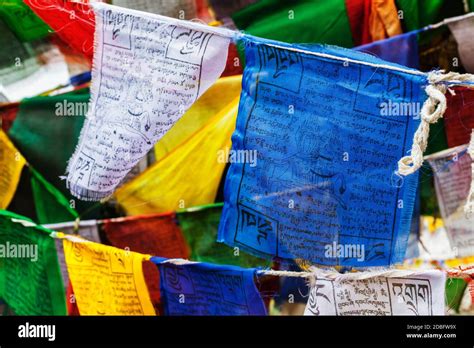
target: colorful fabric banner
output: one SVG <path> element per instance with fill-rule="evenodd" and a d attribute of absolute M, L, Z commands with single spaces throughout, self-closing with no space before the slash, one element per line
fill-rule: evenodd
<path fill-rule="evenodd" d="M 155 311 L 149 297 L 142 270 L 142 263 L 145 259 L 144 255 L 78 239 L 76 243 L 64 238 L 64 251 L 68 272 L 75 296 L 80 315 L 155 315 Z"/>
<path fill-rule="evenodd" d="M 335 279 L 326 278 L 322 276 L 318 276 L 311 288 L 307 305 L 305 311 L 305 315 L 335 315 L 339 316 L 362 315 L 444 315 L 445 291 L 445 285 L 446 277 L 443 271 L 428 271 L 416 273 L 409 271 L 397 271 L 401 274 L 406 272 L 406 276 L 389 277 L 383 276 L 376 276 L 353 280 L 358 273 L 345 275 L 340 275 Z"/>
<path fill-rule="evenodd" d="M 378 266 L 401 262 L 404 256 L 412 215 L 418 178 L 416 173 L 402 179 L 395 174 L 398 160 L 410 149 L 414 132 L 418 123 L 416 110 L 394 110 L 401 105 L 420 106 L 424 98 L 423 86 L 426 82 L 423 77 L 380 67 L 375 68 L 362 64 L 353 63 L 343 64 L 344 59 L 351 58 L 375 64 L 390 64 L 355 51 L 313 46 L 315 54 L 292 51 L 298 47 L 285 48 L 253 39 L 246 41 L 246 70 L 244 74 L 242 98 L 233 141 L 233 152 L 247 155 L 254 154 L 259 162 L 252 162 L 242 155 L 240 161 L 232 162 L 226 178 L 224 211 L 219 230 L 219 240 L 262 257 L 278 256 L 283 259 L 301 258 L 324 265 L 350 265 L 355 267 Z M 318 58 L 318 52 L 342 58 L 338 60 Z"/>
<path fill-rule="evenodd" d="M 347 47 L 353 47 L 353 42 L 344 0 L 315 1 L 311 0 L 301 0 L 297 2 L 290 0 L 260 0 L 233 14 L 232 18 L 238 28 L 250 34 L 260 37 L 292 43 L 323 43 Z"/>
<path fill-rule="evenodd" d="M 119 188 L 114 195 L 120 205 L 124 208 L 128 215 L 147 214 L 159 212 L 175 211 L 181 208 L 196 206 L 214 202 L 221 177 L 228 160 L 231 141 L 231 135 L 234 129 L 238 106 L 238 97 L 212 118 L 203 127 L 143 173 L 132 181 Z"/>
<path fill-rule="evenodd" d="M 242 76 L 232 76 L 218 79 L 216 83 L 209 88 L 159 141 L 154 147 L 156 159 L 159 161 L 186 141 L 195 135 L 215 118 L 224 109 L 230 105 L 234 100 L 240 96 L 241 90 Z"/>
<path fill-rule="evenodd" d="M 157 255 L 167 258 L 178 258 L 189 259 L 189 251 L 182 233 L 175 221 L 176 218 L 174 214 L 161 214 L 163 215 L 145 216 L 136 216 L 128 218 L 121 218 L 108 220 L 104 221 L 103 228 L 108 239 L 113 246 L 145 254 Z M 143 263 L 143 272 L 149 291 L 151 300 L 157 312 L 160 306 L 159 274 L 156 267 L 150 262 Z"/>
<path fill-rule="evenodd" d="M 95 24 L 95 18 L 94 13 L 88 4 L 77 2 L 58 0 L 23 0 L 34 12 L 48 24 L 65 43 L 69 45 L 78 52 L 85 54 L 92 62 Z"/>
<path fill-rule="evenodd" d="M 161 258 L 154 257 L 150 260 L 157 264 L 160 271 L 161 293 L 164 305 L 165 315 L 245 315 L 266 315 L 265 307 L 254 283 L 255 269 L 246 269 L 230 266 L 218 266 L 210 264 L 201 263 L 178 265 L 166 262 Z"/>
<path fill-rule="evenodd" d="M 419 68 L 419 58 L 417 36 L 417 31 L 411 32 L 399 35 L 383 40 L 356 47 L 355 50 L 371 54 L 377 57 L 390 62 L 417 69 Z"/>
<path fill-rule="evenodd" d="M 195 19 L 197 16 L 195 0 L 173 0 L 175 1 L 164 0 L 113 0 L 111 4 L 118 6 L 127 8 L 161 15 L 174 18 L 185 19 Z"/>
<path fill-rule="evenodd" d="M 49 32 L 49 27 L 39 18 L 35 14 L 22 0 L 2 0 L 0 3 L 0 18 L 2 18 L 22 41 L 30 41 L 39 39 L 45 37 Z"/>
<path fill-rule="evenodd" d="M 99 200 L 112 194 L 129 171 L 178 120 L 185 112 L 217 79 L 225 68 L 229 39 L 213 33 L 212 28 L 192 23 L 183 23 L 155 15 L 94 2 L 93 6 L 96 14 L 96 46 L 94 58 L 94 73 L 91 91 L 91 107 L 75 153 L 69 161 L 67 183 L 73 195 L 84 200 Z"/>
<path fill-rule="evenodd" d="M 76 219 L 79 215 L 71 206 L 71 202 L 66 199 L 59 190 L 46 181 L 43 176 L 31 167 L 29 167 L 31 176 L 31 183 L 37 218 L 38 222 L 41 224 L 49 224 L 70 221 Z"/>
<path fill-rule="evenodd" d="M 474 40 L 472 36 L 472 33 L 474 29 L 474 17 L 469 17 L 462 20 L 452 22 L 448 24 L 449 28 L 458 44 L 458 50 L 459 54 L 462 64 L 466 71 L 470 73 L 474 73 L 474 60 L 473 56 L 474 50 Z"/>
<path fill-rule="evenodd" d="M 52 232 L 36 225 L 30 220 L 16 214 L 0 210 L 0 298 L 4 299 L 17 315 L 67 315 L 66 308 L 64 286 L 61 279 L 54 241 L 49 235 Z"/>
<path fill-rule="evenodd" d="M 436 153 L 426 158 L 433 169 L 435 181 L 436 192 L 441 213 L 453 251 L 456 257 L 469 256 L 474 255 L 474 227 L 473 218 L 464 213 L 464 206 L 468 197 L 472 174 L 471 171 L 472 159 L 466 149 L 466 145 Z"/>
<path fill-rule="evenodd" d="M 0 209 L 6 209 L 10 203 L 16 191 L 20 178 L 22 170 L 26 162 L 24 158 L 13 145 L 8 137 L 3 130 L 0 130 L 0 174 L 1 172 L 0 181 Z"/>
<path fill-rule="evenodd" d="M 474 89 L 471 88 L 453 87 L 454 94 L 447 93 L 447 103 L 449 107 L 446 111 L 444 118 L 445 132 L 446 130 L 447 145 L 451 148 L 469 143 L 472 129 L 474 129 Z"/>
<path fill-rule="evenodd" d="M 216 204 L 191 208 L 177 212 L 177 220 L 189 246 L 191 251 L 190 259 L 194 261 L 233 265 L 247 268 L 258 267 L 269 267 L 271 262 L 255 257 L 237 249 L 229 247 L 221 243 L 216 242 L 218 228 L 221 216 L 223 205 L 221 202 Z"/>

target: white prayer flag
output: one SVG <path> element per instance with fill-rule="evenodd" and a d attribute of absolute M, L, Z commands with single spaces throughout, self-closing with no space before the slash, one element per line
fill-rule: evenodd
<path fill-rule="evenodd" d="M 148 12 L 170 17 L 182 19 L 192 19 L 197 17 L 197 12 L 195 0 L 176 0 L 172 1 L 168 0 L 113 0 L 112 4 L 118 6 L 125 7 L 131 9 Z"/>
<path fill-rule="evenodd" d="M 467 201 L 472 178 L 472 159 L 467 150 L 467 144 L 440 152 L 426 157 L 433 170 L 437 199 L 453 253 L 458 257 L 470 256 L 474 255 L 474 215 L 465 213 L 465 205 Z"/>
<path fill-rule="evenodd" d="M 474 73 L 474 39 L 473 35 L 474 25 L 474 16 L 473 16 L 457 21 L 449 23 L 448 25 L 458 45 L 458 50 L 462 64 L 466 71 L 470 73 Z"/>
<path fill-rule="evenodd" d="M 445 284 L 446 278 L 445 273 L 437 270 L 421 272 L 399 270 L 382 272 L 338 274 L 335 278 L 320 272 L 311 287 L 309 296 L 304 315 L 334 315 L 343 316 L 356 315 L 360 316 L 373 315 L 444 315 Z"/>
<path fill-rule="evenodd" d="M 91 103 L 76 151 L 69 161 L 67 183 L 73 195 L 85 200 L 99 200 L 110 195 L 134 166 L 179 119 L 196 100 L 218 79 L 225 67 L 230 39 L 219 33 L 215 28 L 100 3 L 93 3 L 93 7 L 96 15 L 95 48 L 93 63 L 91 94 Z"/>

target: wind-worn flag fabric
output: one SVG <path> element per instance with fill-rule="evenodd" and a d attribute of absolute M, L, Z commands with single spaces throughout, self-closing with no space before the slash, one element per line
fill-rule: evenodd
<path fill-rule="evenodd" d="M 406 271 L 406 276 L 394 277 L 376 276 L 353 280 L 353 274 L 341 275 L 334 280 L 322 276 L 318 276 L 310 291 L 304 315 L 318 315 L 347 316 L 354 315 L 365 316 L 370 315 L 374 316 L 387 315 L 444 315 L 445 295 L 445 286 L 446 276 L 444 271 L 435 271 L 421 271 L 415 274 L 411 271 Z"/>
<path fill-rule="evenodd" d="M 172 213 L 148 216 L 137 216 L 105 220 L 103 226 L 104 231 L 108 239 L 112 245 L 118 248 L 125 249 L 145 254 L 156 255 L 168 258 L 176 258 L 189 259 L 189 250 L 183 235 L 180 229 L 176 223 L 176 216 Z M 150 262 L 147 261 L 143 263 L 143 272 L 149 291 L 151 300 L 157 312 L 160 306 L 159 274 L 156 267 Z"/>
<path fill-rule="evenodd" d="M 443 118 L 446 132 L 447 144 L 450 148 L 470 143 L 471 130 L 474 129 L 474 88 L 455 87 L 453 88 L 454 94 L 447 93 L 447 102 L 448 108 Z"/>
<path fill-rule="evenodd" d="M 196 134 L 201 129 L 207 125 L 214 117 L 231 104 L 234 100 L 240 96 L 241 88 L 242 76 L 233 76 L 218 79 L 215 84 L 210 87 L 192 106 L 181 118 L 160 140 L 154 147 L 155 153 L 155 158 L 159 161 L 169 153 L 176 149 L 180 145 Z"/>
<path fill-rule="evenodd" d="M 112 0 L 112 4 L 118 6 L 141 11 L 162 15 L 164 16 L 182 19 L 195 19 L 197 16 L 196 0 L 175 0 L 171 1 L 167 0 Z"/>
<path fill-rule="evenodd" d="M 14 146 L 3 130 L 0 130 L 0 173 L 3 173 L 0 177 L 0 209 L 6 209 L 10 203 L 16 191 L 20 178 L 22 170 L 26 162 L 24 158 Z"/>
<path fill-rule="evenodd" d="M 61 0 L 23 0 L 27 5 L 52 28 L 63 41 L 77 51 L 87 56 L 92 62 L 95 24 L 95 18 L 93 10 L 86 4 L 78 2 L 65 1 Z"/>
<path fill-rule="evenodd" d="M 472 173 L 471 169 L 473 160 L 467 151 L 467 145 L 463 145 L 458 147 L 440 152 L 427 157 L 428 162 L 433 169 L 433 173 L 435 180 L 436 193 L 441 213 L 454 254 L 459 257 L 474 255 L 474 217 L 465 214 L 464 207 L 469 195 L 469 191 L 472 178 Z"/>
<path fill-rule="evenodd" d="M 353 47 L 352 36 L 344 0 L 330 0 L 326 1 L 302 0 L 297 2 L 290 0 L 260 0 L 233 14 L 232 18 L 238 28 L 250 34 L 261 37 L 286 42 L 323 43 L 347 47 Z"/>
<path fill-rule="evenodd" d="M 149 297 L 142 269 L 142 263 L 145 259 L 144 255 L 96 243 L 90 242 L 77 238 L 77 242 L 67 239 L 63 239 L 65 256 L 69 276 L 74 292 L 78 308 L 81 315 L 155 315 L 155 311 Z"/>
<path fill-rule="evenodd" d="M 50 231 L 34 224 L 31 220 L 16 214 L 0 210 L 0 298 L 4 299 L 17 315 L 67 315 L 66 309 L 65 294 L 58 263 L 54 239 L 50 237 Z"/>
<path fill-rule="evenodd" d="M 182 208 L 212 203 L 214 202 L 222 175 L 228 159 L 232 133 L 235 128 L 235 121 L 237 113 L 239 97 L 237 97 L 215 115 L 200 129 L 174 149 L 133 180 L 119 188 L 114 195 L 118 203 L 124 208 L 128 215 L 147 214 L 172 211 Z"/>
<path fill-rule="evenodd" d="M 0 0 L 0 18 L 2 18 L 22 41 L 30 41 L 42 38 L 48 35 L 50 29 L 22 0 Z"/>
<path fill-rule="evenodd" d="M 348 265 L 358 267 L 389 265 L 403 260 L 410 228 L 418 177 L 416 173 L 403 178 L 396 174 L 398 160 L 411 149 L 413 134 L 420 120 L 408 110 L 395 110 L 401 105 L 411 105 L 414 112 L 424 99 L 425 77 L 409 72 L 401 72 L 382 67 L 371 67 L 362 63 L 385 64 L 389 63 L 355 51 L 329 47 L 313 46 L 314 52 L 305 53 L 263 42 L 256 38 L 246 37 L 246 66 L 238 118 L 232 140 L 232 152 L 240 154 L 231 164 L 225 183 L 225 203 L 219 231 L 219 240 L 260 256 L 287 259 L 300 258 L 323 265 Z M 340 60 L 320 58 L 319 53 L 341 57 Z M 352 58 L 362 62 L 345 64 L 343 59 Z M 348 247 L 356 248 L 341 255 Z"/>
<path fill-rule="evenodd" d="M 91 106 L 75 153 L 69 161 L 67 182 L 72 194 L 81 199 L 97 201 L 112 194 L 126 175 L 153 146 L 179 119 L 185 112 L 217 79 L 224 69 L 230 40 L 213 32 L 212 28 L 189 22 L 185 24 L 152 14 L 94 2 L 93 7 L 96 14 L 95 48 L 93 78 L 91 90 Z"/>
<path fill-rule="evenodd" d="M 166 262 L 163 258 L 154 257 L 150 260 L 157 264 L 160 271 L 160 286 L 165 315 L 266 315 L 266 311 L 262 300 L 254 282 L 255 269 L 247 269 L 231 266 L 223 266 L 201 263 L 178 265 Z"/>
<path fill-rule="evenodd" d="M 186 239 L 191 251 L 190 259 L 194 261 L 233 265 L 248 268 L 260 266 L 265 267 L 271 266 L 267 260 L 255 257 L 242 251 L 231 248 L 226 245 L 217 242 L 217 233 L 223 206 L 222 202 L 210 205 L 195 207 L 178 211 L 176 215 L 178 223 Z"/>
<path fill-rule="evenodd" d="M 37 171 L 43 175 L 47 182 L 60 191 L 69 202 L 73 197 L 65 186 L 65 182 L 59 178 L 66 169 L 68 160 L 74 152 L 82 126 L 83 126 L 90 96 L 87 89 L 54 96 L 30 98 L 21 102 L 18 114 L 8 134 L 12 140 L 27 160 Z M 50 223 L 68 221 L 72 218 L 62 220 L 64 215 L 50 204 L 43 204 L 43 212 L 47 213 L 46 220 L 42 220 L 41 223 Z M 92 208 L 92 203 L 75 200 L 75 210 L 81 213 L 88 212 L 81 218 L 96 218 L 98 208 Z M 50 219 L 50 217 L 59 216 L 59 218 Z M 41 189 L 41 185 L 35 187 Z"/>
<path fill-rule="evenodd" d="M 462 64 L 466 71 L 470 73 L 474 73 L 474 60 L 473 56 L 474 52 L 474 40 L 472 36 L 472 33 L 474 29 L 474 17 L 471 16 L 462 20 L 454 21 L 448 24 L 449 28 L 451 31 L 458 45 L 458 50 L 459 54 Z"/>
<path fill-rule="evenodd" d="M 374 55 L 379 58 L 390 62 L 417 69 L 419 68 L 418 43 L 417 39 L 418 33 L 415 31 L 391 37 L 387 39 L 381 40 L 354 48 L 356 50 Z"/>
<path fill-rule="evenodd" d="M 29 167 L 31 178 L 31 183 L 37 218 L 38 222 L 41 224 L 47 224 L 71 221 L 79 217 L 79 215 L 71 206 L 71 202 L 67 200 L 61 192 L 47 181 L 42 175 L 33 168 Z"/>

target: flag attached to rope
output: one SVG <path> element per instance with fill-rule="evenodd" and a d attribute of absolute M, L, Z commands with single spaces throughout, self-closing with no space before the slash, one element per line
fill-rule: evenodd
<path fill-rule="evenodd" d="M 224 169 L 228 161 L 231 142 L 231 135 L 234 129 L 238 106 L 238 97 L 227 105 L 215 115 L 201 128 L 136 178 L 118 189 L 114 195 L 119 203 L 129 215 L 145 214 L 172 211 L 182 208 L 208 204 L 214 202 Z"/>
<path fill-rule="evenodd" d="M 83 240 L 72 241 L 68 239 L 63 239 L 66 262 L 69 276 L 74 292 L 78 308 L 81 315 L 155 315 L 155 311 L 150 300 L 143 274 L 142 266 L 145 256 L 137 253 L 111 247 Z"/>
<path fill-rule="evenodd" d="M 163 300 L 165 315 L 266 315 L 266 311 L 262 300 L 254 282 L 255 269 L 246 269 L 230 266 L 223 266 L 201 263 L 178 265 L 167 262 L 163 258 L 154 257 L 150 260 L 157 264 L 160 271 L 161 293 Z"/>
<path fill-rule="evenodd" d="M 157 255 L 168 258 L 176 258 L 189 259 L 189 253 L 188 247 L 181 231 L 175 222 L 176 218 L 174 214 L 160 214 L 162 215 L 142 216 L 135 216 L 127 218 L 121 218 L 106 220 L 104 222 L 103 228 L 108 239 L 113 246 L 145 254 Z M 160 307 L 159 273 L 154 265 L 150 262 L 144 262 L 143 267 L 144 276 L 149 290 L 151 300 L 156 310 Z"/>
<path fill-rule="evenodd" d="M 190 259 L 194 261 L 233 265 L 247 268 L 258 267 L 266 267 L 270 266 L 268 261 L 248 254 L 238 248 L 231 248 L 226 245 L 217 242 L 217 233 L 223 206 L 222 202 L 215 204 L 181 210 L 177 212 L 177 221 L 190 248 L 191 252 Z"/>
<path fill-rule="evenodd" d="M 428 271 L 416 273 L 412 271 L 398 271 L 401 275 L 396 277 L 379 276 L 368 273 L 361 273 L 366 278 L 362 279 L 354 279 L 359 273 L 340 275 L 335 279 L 326 278 L 322 275 L 317 277 L 312 285 L 304 315 L 331 315 L 344 316 L 357 315 L 361 316 L 400 315 L 444 315 L 445 293 L 445 283 L 446 277 L 444 271 Z"/>
<path fill-rule="evenodd" d="M 326 265 L 348 265 L 360 267 L 392 264 L 403 260 L 410 227 L 418 178 L 416 173 L 402 178 L 396 174 L 398 160 L 410 150 L 414 132 L 419 122 L 418 112 L 424 99 L 425 76 L 394 70 L 386 67 L 389 63 L 354 51 L 315 46 L 313 52 L 305 53 L 294 46 L 286 46 L 249 37 L 246 43 L 246 69 L 244 74 L 240 107 L 231 150 L 235 155 L 226 178 L 224 211 L 219 229 L 219 240 L 231 246 L 238 246 L 251 253 L 268 258 L 275 256 L 285 259 L 300 258 Z M 319 54 L 336 58 L 319 58 Z M 345 61 L 352 58 L 362 63 Z"/>
<path fill-rule="evenodd" d="M 0 209 L 6 209 L 10 203 L 14 195 L 20 180 L 22 170 L 26 162 L 24 158 L 12 143 L 3 130 L 0 130 L 0 174 L 1 172 L 0 181 Z"/>
<path fill-rule="evenodd" d="M 454 255 L 458 257 L 466 256 L 470 256 L 474 254 L 474 222 L 473 217 L 465 213 L 464 208 L 466 202 L 468 198 L 472 175 L 471 168 L 473 160 L 467 151 L 467 146 L 463 145 L 455 148 L 431 155 L 427 159 L 432 168 L 435 181 L 436 193 L 441 213 L 447 232 Z"/>
<path fill-rule="evenodd" d="M 51 231 L 38 226 L 28 219 L 16 214 L 5 211 L 0 211 L 0 298 L 4 299 L 17 315 L 66 315 L 65 292 L 60 273 L 54 240 L 49 235 Z"/>
<path fill-rule="evenodd" d="M 67 182 L 72 194 L 81 199 L 96 201 L 111 195 L 126 175 L 153 146 L 179 119 L 192 104 L 217 80 L 225 66 L 230 39 L 217 34 L 210 28 L 189 22 L 185 24 L 155 15 L 94 2 L 93 7 L 96 14 L 96 35 L 93 80 L 91 90 L 91 107 L 75 153 L 69 161 Z"/>
<path fill-rule="evenodd" d="M 447 141 L 447 145 L 451 148 L 469 143 L 472 129 L 474 129 L 474 88 L 456 87 L 453 88 L 454 94 L 447 93 L 447 100 L 448 108 L 444 117 L 444 122 Z"/>

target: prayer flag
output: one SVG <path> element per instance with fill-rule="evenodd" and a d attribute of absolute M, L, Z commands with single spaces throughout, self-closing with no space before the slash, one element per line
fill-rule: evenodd
<path fill-rule="evenodd" d="M 36 225 L 30 220 L 19 215 L 5 211 L 0 211 L 0 298 L 4 299 L 17 315 L 66 315 L 65 294 L 58 263 L 54 241 L 50 236 L 51 231 Z"/>
<path fill-rule="evenodd" d="M 447 141 L 447 145 L 451 148 L 469 143 L 472 129 L 474 129 L 474 88 L 455 87 L 453 88 L 454 94 L 447 93 L 447 105 L 449 106 L 445 113 L 444 120 Z"/>
<path fill-rule="evenodd" d="M 185 112 L 217 79 L 224 69 L 230 39 L 217 34 L 212 28 L 190 22 L 184 23 L 156 15 L 93 2 L 96 20 L 94 67 L 91 91 L 91 106 L 75 153 L 69 160 L 67 184 L 73 195 L 81 199 L 96 201 L 111 195 L 127 174 L 153 146 L 178 120 Z"/>
<path fill-rule="evenodd" d="M 464 19 L 451 22 L 448 24 L 449 28 L 454 36 L 456 41 L 458 45 L 458 50 L 459 54 L 462 64 L 466 71 L 470 73 L 474 73 L 474 40 L 472 36 L 472 32 L 474 31 L 474 16 L 469 17 Z"/>
<path fill-rule="evenodd" d="M 248 37 L 246 41 L 246 68 L 244 73 L 240 108 L 233 139 L 232 152 L 241 154 L 240 160 L 232 161 L 226 178 L 224 210 L 219 229 L 219 240 L 262 257 L 289 259 L 300 258 L 324 265 L 348 265 L 358 267 L 389 265 L 403 260 L 412 217 L 418 178 L 416 173 L 402 178 L 396 174 L 398 160 L 411 149 L 413 135 L 419 122 L 418 111 L 425 97 L 424 88 L 426 78 L 405 68 L 405 72 L 387 67 L 389 63 L 354 51 L 314 45 L 312 53 L 299 47 L 280 44 Z M 401 105 L 411 108 L 402 110 Z"/>
<path fill-rule="evenodd" d="M 451 247 L 456 257 L 474 255 L 474 224 L 473 217 L 465 213 L 464 208 L 466 202 L 468 198 L 472 175 L 471 168 L 473 160 L 467 152 L 467 146 L 466 145 L 450 149 L 432 155 L 426 158 L 433 169 L 435 181 L 436 193 L 442 217 L 445 224 Z"/>
<path fill-rule="evenodd" d="M 195 19 L 197 16 L 195 0 L 176 0 L 172 1 L 166 0 L 113 0 L 111 4 L 118 6 L 136 10 L 143 11 L 169 17 L 183 19 Z"/>
<path fill-rule="evenodd" d="M 22 170 L 26 162 L 23 156 L 17 150 L 3 130 L 0 130 L 0 174 L 1 172 L 0 181 L 0 209 L 6 209 L 10 203 L 16 191 L 20 178 Z"/>
<path fill-rule="evenodd" d="M 444 271 L 427 271 L 423 272 L 403 271 L 397 271 L 401 276 L 388 277 L 381 275 L 366 273 L 343 274 L 334 279 L 319 275 L 312 285 L 304 315 L 335 315 L 339 316 L 358 315 L 431 315 L 444 315 L 445 291 L 445 283 L 446 277 Z M 363 275 L 364 279 L 355 279 L 359 275 Z"/>
<path fill-rule="evenodd" d="M 66 237 L 63 241 L 67 268 L 76 299 L 78 308 L 81 315 L 155 315 L 155 311 L 149 297 L 142 270 L 142 263 L 147 256 L 132 252 L 78 239 L 75 242 Z"/>
<path fill-rule="evenodd" d="M 254 282 L 255 269 L 247 269 L 231 266 L 219 266 L 210 264 L 200 263 L 178 265 L 169 263 L 164 259 L 154 257 L 150 260 L 157 264 L 160 271 L 161 293 L 164 305 L 165 315 L 266 315 L 266 311 L 262 300 Z"/>

